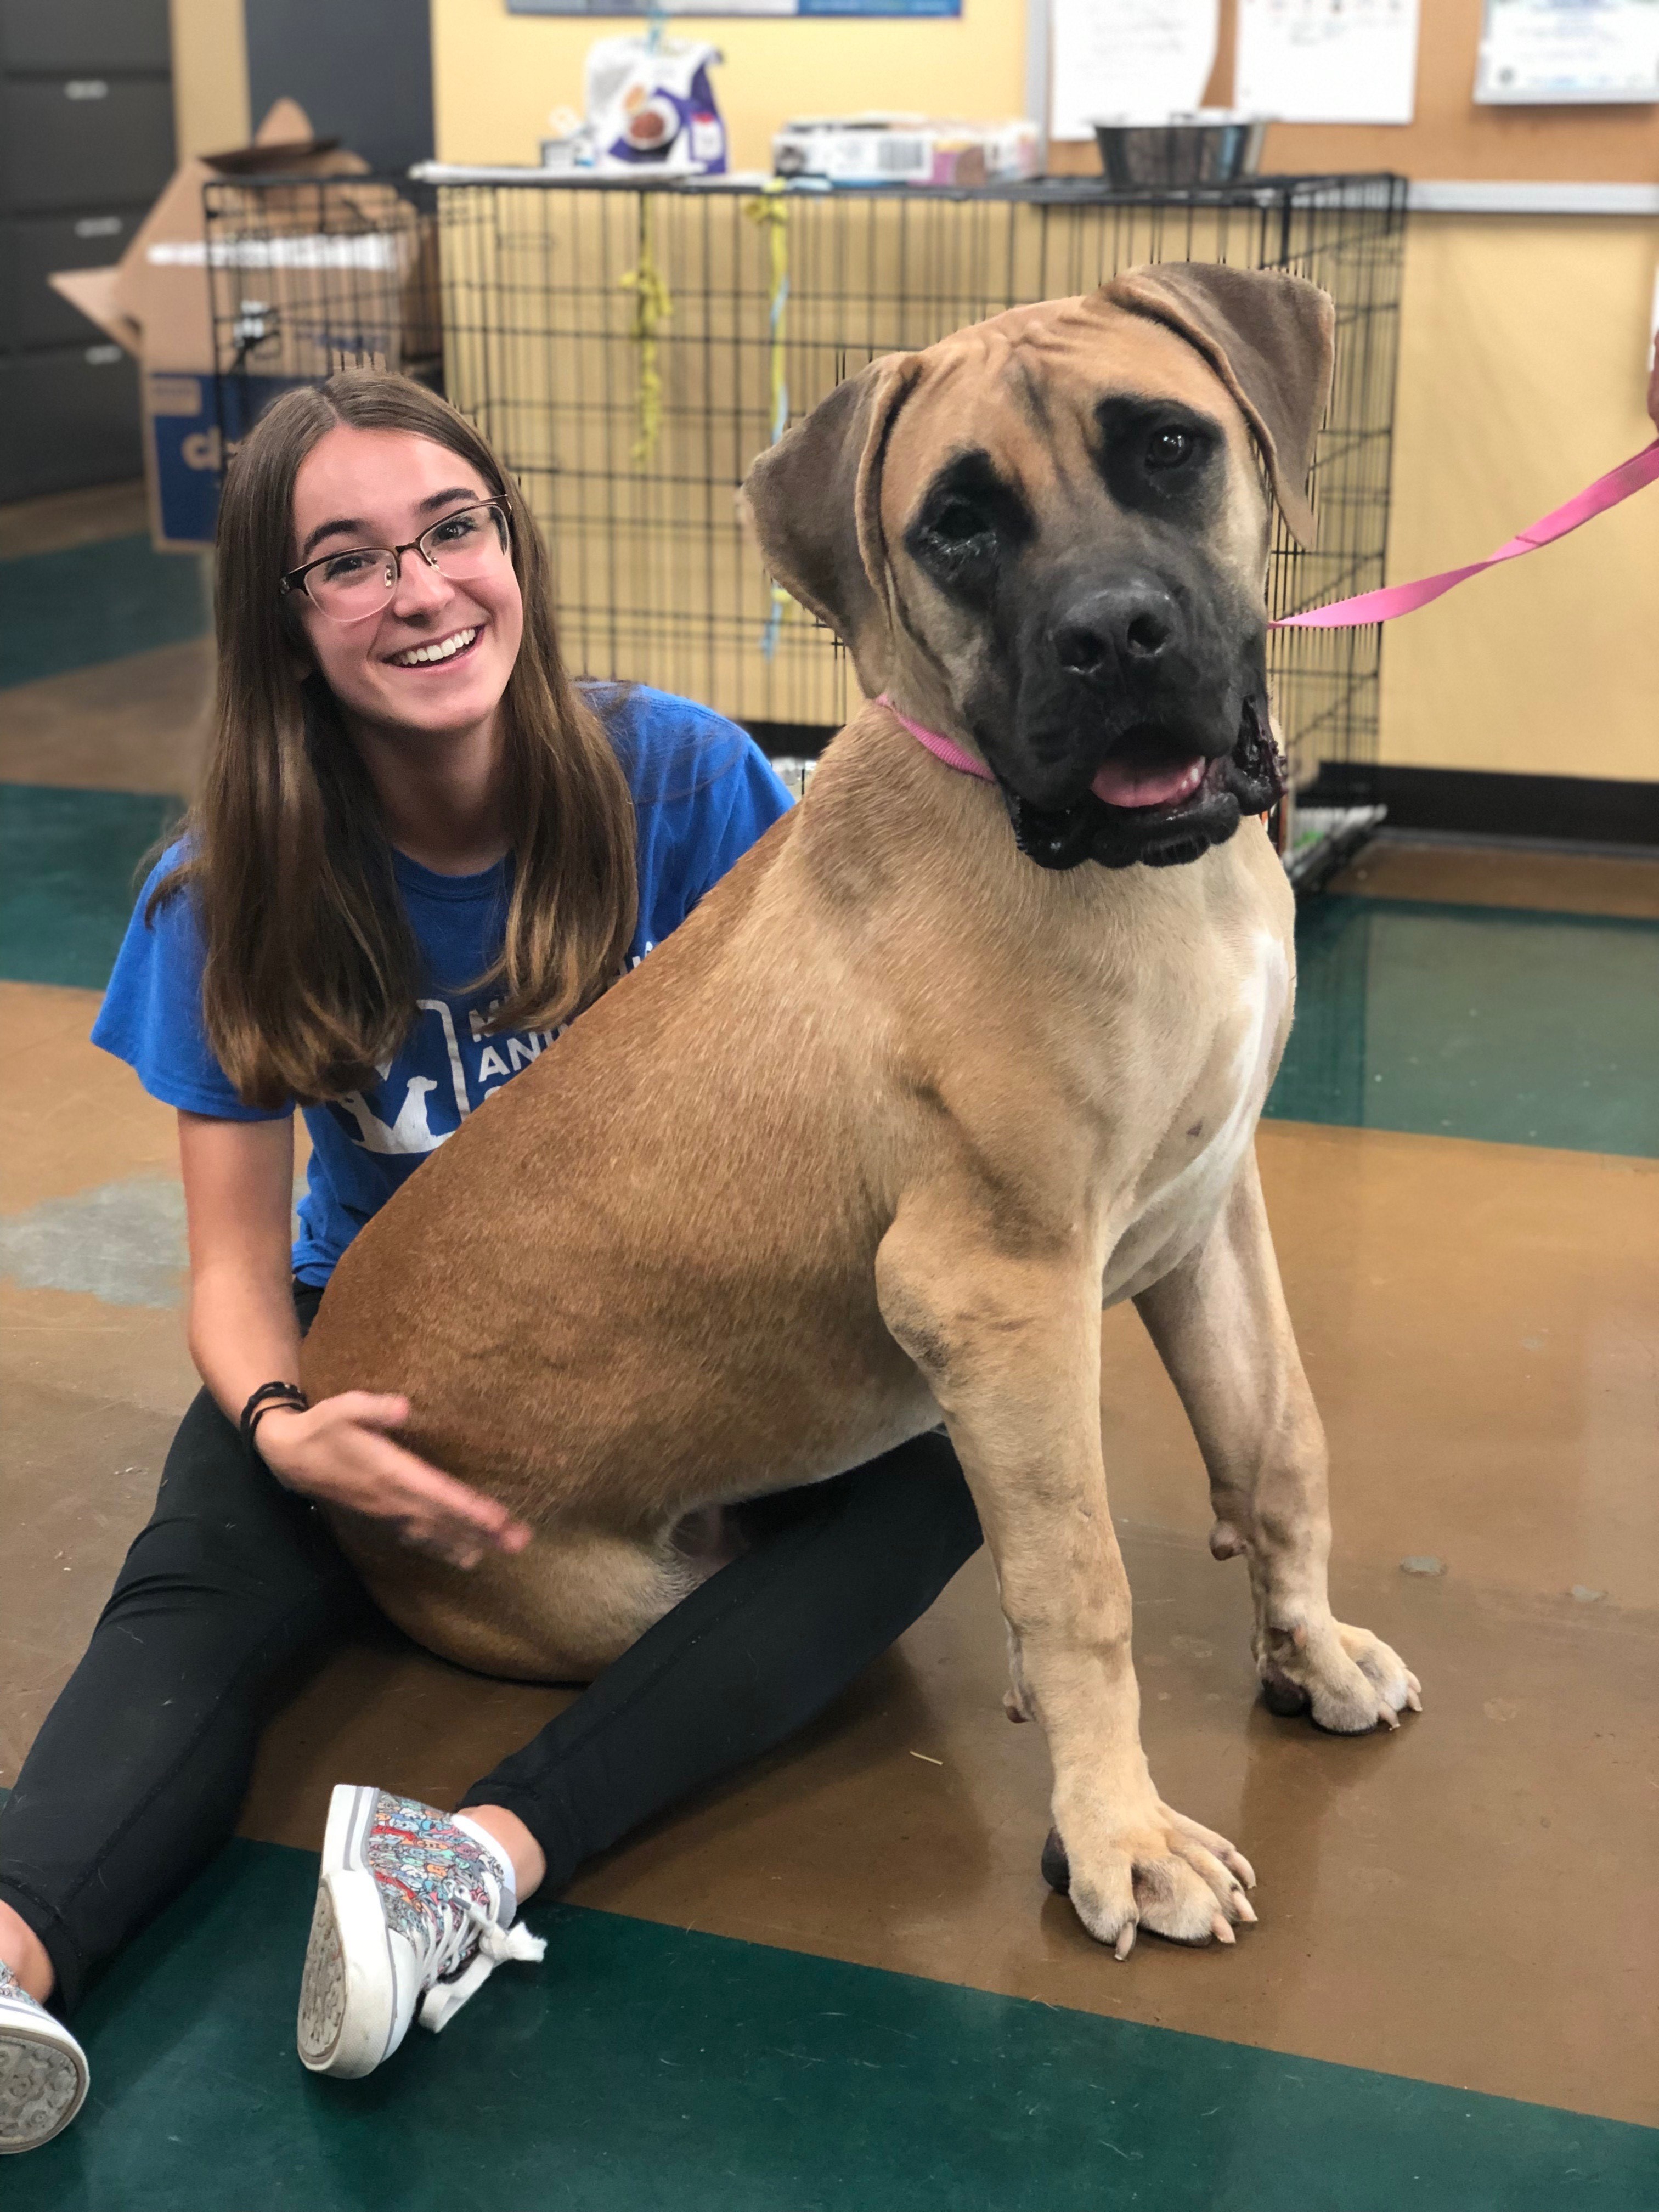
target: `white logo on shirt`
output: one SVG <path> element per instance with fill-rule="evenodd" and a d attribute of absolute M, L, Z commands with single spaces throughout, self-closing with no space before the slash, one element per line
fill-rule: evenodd
<path fill-rule="evenodd" d="M 343 1093 L 338 1103 L 356 1120 L 361 1133 L 359 1140 L 368 1151 L 386 1154 L 425 1153 L 436 1149 L 449 1132 L 434 1133 L 428 1123 L 426 1095 L 438 1087 L 433 1079 L 417 1076 L 410 1079 L 396 1121 L 389 1126 L 376 1115 L 360 1091 Z"/>
<path fill-rule="evenodd" d="M 389 1123 L 378 1115 L 361 1091 L 343 1094 L 337 1103 L 358 1122 L 360 1145 L 371 1152 L 403 1155 L 427 1153 L 436 1150 L 454 1130 L 431 1128 L 427 1102 L 428 1095 L 439 1088 L 437 1081 L 429 1076 L 410 1076 L 394 1121 Z M 452 1085 L 459 1121 L 465 1121 L 471 1110 L 463 1063 L 451 1011 L 442 1000 L 418 1000 L 420 1010 L 437 1016 L 443 1028 Z M 393 1062 L 387 1060 L 376 1067 L 383 1085 L 388 1081 Z"/>
<path fill-rule="evenodd" d="M 435 1151 L 473 1111 L 461 1046 L 450 1006 L 441 998 L 417 1000 L 421 1012 L 435 1016 L 441 1024 L 457 1121 L 453 1127 L 433 1128 L 428 1103 L 431 1095 L 442 1092 L 439 1078 L 418 1073 L 406 1079 L 400 1103 L 386 1092 L 394 1063 L 390 1060 L 377 1065 L 380 1083 L 370 1094 L 358 1090 L 343 1094 L 333 1103 L 356 1123 L 356 1143 L 371 1153 L 398 1156 L 422 1155 Z M 467 1018 L 471 1046 L 481 1048 L 476 1075 L 479 1105 L 495 1095 L 505 1080 L 531 1062 L 568 1026 L 510 1035 L 492 1032 L 489 1024 L 501 1001 L 498 997 L 487 1006 L 468 1009 Z M 420 1036 L 413 1033 L 405 1048 L 432 1063 L 430 1055 L 420 1054 Z M 631 957 L 629 968 L 639 966 L 645 952 Z M 647 941 L 645 953 L 653 949 L 653 941 Z"/>

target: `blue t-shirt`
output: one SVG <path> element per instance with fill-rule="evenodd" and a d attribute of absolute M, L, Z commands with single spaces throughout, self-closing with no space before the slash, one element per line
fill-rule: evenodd
<path fill-rule="evenodd" d="M 468 877 L 441 876 L 395 853 L 394 872 L 424 967 L 416 1021 L 397 1054 L 367 1089 L 303 1110 L 313 1146 L 293 1261 L 297 1277 L 323 1285 L 352 1238 L 417 1166 L 500 1086 L 546 1049 L 556 1032 L 486 1033 L 489 1014 L 501 995 L 467 988 L 497 957 L 505 924 L 507 863 Z M 683 921 L 708 890 L 790 805 L 790 796 L 746 733 L 703 707 L 642 687 L 611 696 L 595 695 L 632 791 L 637 819 L 639 915 L 628 965 L 635 966 Z M 241 1121 L 286 1118 L 293 1105 L 272 1111 L 243 1105 L 216 1060 L 204 1032 L 201 1004 L 203 946 L 189 895 L 173 897 L 147 925 L 143 913 L 152 887 L 179 855 L 176 846 L 157 865 L 139 897 L 92 1034 L 94 1042 L 131 1064 L 152 1096 L 189 1112 Z"/>

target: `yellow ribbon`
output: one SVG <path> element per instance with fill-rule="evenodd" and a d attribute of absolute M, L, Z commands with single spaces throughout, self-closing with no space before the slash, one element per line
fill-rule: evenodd
<path fill-rule="evenodd" d="M 673 314 L 672 294 L 656 263 L 648 192 L 640 191 L 637 267 L 621 275 L 619 285 L 634 295 L 634 317 L 631 335 L 639 349 L 636 407 L 638 428 L 629 457 L 636 468 L 645 469 L 653 454 L 662 428 L 662 382 L 658 366 L 658 331 Z"/>

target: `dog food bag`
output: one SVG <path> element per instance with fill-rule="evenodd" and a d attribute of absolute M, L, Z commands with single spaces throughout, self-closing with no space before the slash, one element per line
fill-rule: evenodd
<path fill-rule="evenodd" d="M 588 51 L 586 76 L 586 118 L 598 171 L 613 175 L 647 170 L 672 175 L 725 174 L 728 167 L 726 130 L 714 100 L 708 72 L 723 57 L 709 45 L 647 35 L 624 35 L 598 41 Z"/>

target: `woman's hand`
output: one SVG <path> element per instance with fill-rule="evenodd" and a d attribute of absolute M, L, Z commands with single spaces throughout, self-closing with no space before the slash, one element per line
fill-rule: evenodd
<path fill-rule="evenodd" d="M 393 1524 L 404 1541 L 463 1569 L 475 1566 L 489 1550 L 516 1554 L 530 1542 L 532 1531 L 499 1503 L 440 1471 L 392 1440 L 385 1432 L 406 1422 L 410 1408 L 405 1397 L 349 1391 L 322 1401 L 307 1411 L 277 1406 L 260 1417 L 256 1434 L 259 1454 L 285 1486 L 316 1500 Z"/>

